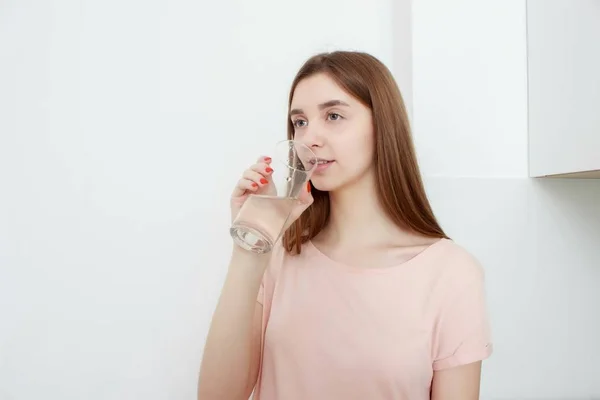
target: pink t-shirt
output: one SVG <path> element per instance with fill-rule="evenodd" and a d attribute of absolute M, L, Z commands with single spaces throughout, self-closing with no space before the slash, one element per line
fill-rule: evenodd
<path fill-rule="evenodd" d="M 315 400 L 388 399 L 425 400 L 430 398 L 430 387 L 434 371 L 466 364 L 487 358 L 492 352 L 485 302 L 483 270 L 477 261 L 464 249 L 450 240 L 442 239 L 401 265 L 385 268 L 361 269 L 341 264 L 327 257 L 310 242 L 304 244 L 301 255 L 290 256 L 280 246 L 274 251 L 272 263 L 265 273 L 258 299 L 263 305 L 263 323 L 261 365 L 254 400 Z"/>

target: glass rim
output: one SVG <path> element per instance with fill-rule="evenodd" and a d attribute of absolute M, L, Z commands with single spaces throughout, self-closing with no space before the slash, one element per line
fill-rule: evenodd
<path fill-rule="evenodd" d="M 318 158 L 314 152 L 310 149 L 310 147 L 303 143 L 299 141 L 291 139 L 284 139 L 286 140 L 282 140 L 278 141 L 275 145 L 275 149 L 276 148 L 285 143 L 294 143 L 294 145 L 298 145 L 305 148 L 308 152 L 311 157 L 310 159 L 313 160 L 319 159 Z M 301 170 L 295 167 L 288 164 L 286 166 L 287 168 L 292 169 L 298 171 L 306 172 L 310 172 L 314 170 L 317 165 L 314 163 L 310 169 L 306 170 Z"/>

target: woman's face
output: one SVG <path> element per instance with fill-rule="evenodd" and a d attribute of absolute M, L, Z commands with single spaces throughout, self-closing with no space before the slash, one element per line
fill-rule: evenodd
<path fill-rule="evenodd" d="M 294 126 L 294 139 L 307 145 L 321 161 L 311 178 L 313 186 L 323 191 L 333 191 L 356 182 L 371 172 L 374 148 L 374 136 L 371 110 L 341 88 L 325 74 L 317 74 L 301 80 L 294 90 L 289 116 Z"/>

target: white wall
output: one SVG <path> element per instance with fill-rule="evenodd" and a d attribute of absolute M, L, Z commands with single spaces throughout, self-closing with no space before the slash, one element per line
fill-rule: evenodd
<path fill-rule="evenodd" d="M 523 1 L 484 2 L 416 0 L 413 5 L 412 31 L 392 24 L 391 10 L 410 10 L 410 1 L 377 0 L 366 7 L 364 1 L 308 0 L 300 4 L 273 0 L 204 2 L 192 1 L 61 1 L 7 0 L 0 6 L 0 335 L 0 399 L 143 399 L 193 398 L 203 342 L 223 278 L 229 249 L 227 197 L 241 169 L 284 135 L 287 89 L 300 63 L 314 52 L 342 47 L 370 51 L 392 67 L 403 87 L 411 93 L 418 150 L 434 207 L 449 233 L 479 256 L 486 268 L 497 353 L 485 365 L 483 392 L 486 399 L 569 398 L 600 396 L 598 373 L 600 322 L 599 207 L 600 185 L 591 181 L 534 181 L 527 179 L 526 92 Z M 394 20 L 406 22 L 406 15 L 396 15 Z M 412 64 L 413 80 L 404 67 Z"/>
<path fill-rule="evenodd" d="M 301 3 L 272 0 L 241 1 L 41 0 L 3 0 L 0 9 L 0 400 L 49 399 L 141 399 L 193 399 L 203 342 L 222 282 L 230 248 L 228 197 L 242 170 L 285 135 L 287 91 L 301 62 L 316 52 L 337 48 L 366 49 L 390 65 L 393 59 L 391 0 L 374 0 L 368 8 L 362 0 L 306 0 Z"/>
<path fill-rule="evenodd" d="M 449 234 L 476 254 L 485 266 L 496 353 L 484 365 L 482 399 L 587 399 L 600 397 L 600 289 L 600 180 L 534 180 L 527 178 L 527 91 L 525 1 L 513 0 L 486 2 L 474 0 L 415 0 L 413 6 L 413 112 L 416 140 L 433 206 Z"/>

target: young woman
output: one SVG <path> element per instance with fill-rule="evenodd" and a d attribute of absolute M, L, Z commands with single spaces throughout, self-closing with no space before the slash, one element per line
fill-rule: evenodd
<path fill-rule="evenodd" d="M 258 255 L 234 247 L 226 279 L 209 331 L 201 367 L 198 394 L 200 400 L 243 400 L 253 393 L 256 400 L 364 400 L 393 399 L 420 400 L 470 400 L 479 399 L 481 361 L 491 354 L 482 268 L 467 251 L 447 238 L 434 216 L 425 193 L 415 155 L 408 120 L 401 94 L 389 70 L 373 56 L 357 52 L 335 52 L 314 56 L 305 63 L 292 84 L 289 100 L 288 138 L 307 144 L 324 163 L 317 168 L 294 210 L 281 243 L 270 254 Z M 232 194 L 231 207 L 233 219 L 249 194 L 259 192 L 272 170 L 267 155 L 244 172 Z"/>

